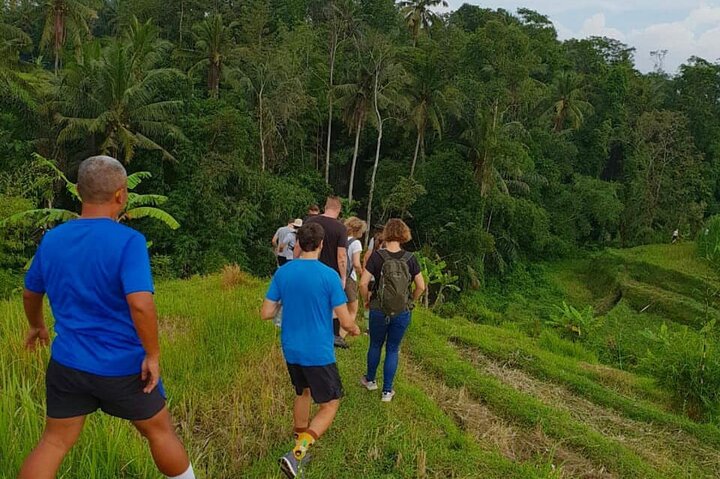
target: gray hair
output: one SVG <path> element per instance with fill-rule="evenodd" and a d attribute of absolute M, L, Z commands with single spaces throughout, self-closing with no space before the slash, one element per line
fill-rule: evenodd
<path fill-rule="evenodd" d="M 109 156 L 94 156 L 83 161 L 80 165 L 78 175 L 77 190 L 83 202 L 91 204 L 101 204 L 106 203 L 112 200 L 114 194 L 120 189 L 126 186 L 127 182 L 127 174 L 125 169 L 119 161 Z"/>

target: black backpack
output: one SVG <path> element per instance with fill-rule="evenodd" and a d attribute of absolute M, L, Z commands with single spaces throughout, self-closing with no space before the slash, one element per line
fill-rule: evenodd
<path fill-rule="evenodd" d="M 412 279 L 409 268 L 408 262 L 412 258 L 412 254 L 406 251 L 400 259 L 395 258 L 386 250 L 378 250 L 378 253 L 384 261 L 378 282 L 377 295 L 377 306 L 383 313 L 389 317 L 395 316 L 407 310 L 409 303 L 409 295 Z"/>

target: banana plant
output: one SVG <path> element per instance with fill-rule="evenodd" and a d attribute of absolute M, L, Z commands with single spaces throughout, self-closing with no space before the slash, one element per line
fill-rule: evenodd
<path fill-rule="evenodd" d="M 150 218 L 160 221 L 173 230 L 177 229 L 181 226 L 174 217 L 158 207 L 167 202 L 168 198 L 162 195 L 152 194 L 137 194 L 132 191 L 144 180 L 152 177 L 152 173 L 143 171 L 134 173 L 128 176 L 127 183 L 129 192 L 127 205 L 118 218 L 122 222 L 143 218 Z M 78 218 L 79 214 L 69 210 L 49 207 L 47 208 L 33 209 L 18 213 L 4 219 L 0 220 L 0 227 L 4 227 L 29 224 L 38 228 L 46 228 L 50 225 L 64 222 Z M 81 201 L 76 184 L 70 181 L 60 169 L 51 161 L 35 153 L 35 160 L 51 169 L 57 180 L 62 181 L 68 194 L 79 202 Z"/>

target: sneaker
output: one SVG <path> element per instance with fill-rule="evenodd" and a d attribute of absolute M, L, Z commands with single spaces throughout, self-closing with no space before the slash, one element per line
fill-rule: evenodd
<path fill-rule="evenodd" d="M 337 348 L 345 349 L 349 349 L 349 346 L 345 340 L 345 339 L 339 336 L 335 336 L 334 341 L 334 346 Z"/>
<path fill-rule="evenodd" d="M 300 462 L 294 455 L 293 451 L 291 451 L 281 457 L 279 461 L 281 472 L 283 472 L 288 479 L 292 479 L 296 478 L 301 471 L 301 469 L 309 463 L 311 457 L 308 453 Z"/>
<path fill-rule="evenodd" d="M 365 387 L 368 391 L 374 391 L 378 389 L 378 386 L 376 381 L 369 381 L 366 376 L 362 376 L 360 381 L 361 385 Z"/>
<path fill-rule="evenodd" d="M 390 402 L 394 399 L 395 391 L 383 391 L 381 399 L 382 402 Z"/>

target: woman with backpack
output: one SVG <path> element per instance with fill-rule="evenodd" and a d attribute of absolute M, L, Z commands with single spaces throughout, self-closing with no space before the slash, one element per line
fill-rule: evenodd
<path fill-rule="evenodd" d="M 360 282 L 360 291 L 366 305 L 370 310 L 369 326 L 370 342 L 367 358 L 367 374 L 361 378 L 362 385 L 370 391 L 377 390 L 376 373 L 380 361 L 383 344 L 386 351 L 383 376 L 382 402 L 391 402 L 394 396 L 393 383 L 398 365 L 400 343 L 410 323 L 412 310 L 415 303 L 426 289 L 420 266 L 414 255 L 402 249 L 402 245 L 410 241 L 412 237 L 409 227 L 400 219 L 391 219 L 386 223 L 383 233 L 384 249 L 374 251 L 368 260 Z M 369 285 L 373 276 L 375 281 L 371 289 Z"/>
<path fill-rule="evenodd" d="M 363 236 L 367 228 L 367 223 L 359 218 L 352 216 L 345 221 L 348 236 L 347 243 L 347 275 L 345 291 L 348 299 L 348 309 L 352 317 L 356 318 L 359 309 L 358 282 L 358 276 L 363 270 L 361 261 L 362 245 L 360 240 Z"/>

